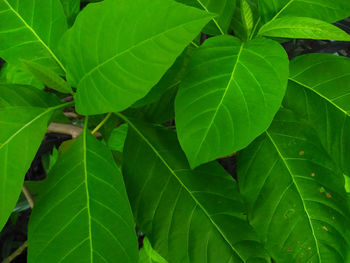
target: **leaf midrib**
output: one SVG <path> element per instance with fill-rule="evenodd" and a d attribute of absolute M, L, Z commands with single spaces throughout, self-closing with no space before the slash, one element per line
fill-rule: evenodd
<path fill-rule="evenodd" d="M 133 45 L 122 51 L 114 55 L 102 62 L 97 65 L 90 70 L 81 77 L 77 85 L 78 86 L 89 76 L 94 72 L 106 64 L 124 54 L 134 49 L 154 39 L 159 36 L 160 36 L 169 32 L 185 26 L 189 24 L 194 23 L 201 20 L 204 20 L 208 17 L 201 17 L 201 18 L 189 21 L 189 22 L 176 26 L 161 32 L 146 39 L 138 43 Z"/>
<path fill-rule="evenodd" d="M 308 222 L 310 226 L 312 233 L 313 238 L 315 242 L 316 249 L 319 261 L 321 263 L 321 258 L 318 241 L 316 235 L 315 236 L 315 232 L 311 219 L 311 217 L 306 207 L 306 205 L 298 185 L 289 166 L 287 162 L 283 156 L 277 145 L 272 137 L 268 131 L 265 132 L 265 133 L 273 145 L 278 155 L 282 161 L 288 172 L 291 177 L 293 183 L 297 191 L 303 205 L 303 208 L 305 212 L 308 219 Z"/>
<path fill-rule="evenodd" d="M 291 77 L 289 77 L 289 81 L 290 80 L 299 85 L 311 91 L 319 96 L 335 107 L 340 111 L 346 115 L 346 116 L 350 117 L 350 114 L 335 103 L 331 100 L 311 87 L 304 83 L 297 81 L 299 80 L 294 79 Z"/>
<path fill-rule="evenodd" d="M 119 113 L 115 113 L 128 123 L 140 137 L 151 149 L 156 155 L 164 165 L 177 180 L 179 183 L 187 192 L 191 197 L 194 201 L 201 209 L 223 238 L 226 242 L 232 249 L 241 259 L 244 263 L 245 262 L 244 258 L 241 256 L 239 252 L 235 249 L 226 236 L 219 227 L 213 220 L 210 216 L 208 212 L 202 205 L 195 197 L 192 193 L 180 179 L 175 172 L 166 161 L 159 152 L 152 144 L 142 133 L 128 118 L 123 115 Z"/>
<path fill-rule="evenodd" d="M 72 104 L 70 101 L 69 103 L 61 104 L 57 106 L 53 107 L 51 107 L 42 112 L 25 124 L 8 138 L 4 143 L 0 145 L 0 150 L 6 145 L 10 143 L 12 140 L 14 138 L 26 128 L 42 117 L 50 112 L 60 108 L 62 108 L 71 104 Z"/>
<path fill-rule="evenodd" d="M 65 73 L 66 71 L 66 70 L 62 63 L 57 57 L 51 49 L 46 44 L 35 31 L 23 18 L 9 3 L 8 0 L 4 0 L 4 2 L 15 15 L 17 16 L 27 29 L 31 31 L 34 36 L 44 47 L 49 53 L 52 57 L 58 64 L 62 69 Z"/>

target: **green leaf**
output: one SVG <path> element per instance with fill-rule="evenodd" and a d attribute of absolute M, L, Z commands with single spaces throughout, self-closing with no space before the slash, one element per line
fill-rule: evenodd
<path fill-rule="evenodd" d="M 108 146 L 111 150 L 116 151 L 123 152 L 124 144 L 126 138 L 128 127 L 128 125 L 127 124 L 123 124 L 113 130 L 108 141 Z"/>
<path fill-rule="evenodd" d="M 203 30 L 204 33 L 211 35 L 218 35 L 227 33 L 236 5 L 236 0 L 214 0 L 216 1 L 208 0 L 175 0 L 178 2 L 198 8 L 210 13 L 217 14 L 212 20 Z"/>
<path fill-rule="evenodd" d="M 64 80 L 52 70 L 40 64 L 30 61 L 26 60 L 22 60 L 22 62 L 29 72 L 30 72 L 38 79 L 44 84 L 50 88 L 60 92 L 63 93 L 73 93 L 72 89 L 70 87 L 65 80 Z"/>
<path fill-rule="evenodd" d="M 152 247 L 147 237 L 146 236 L 143 240 L 143 247 L 140 251 L 139 263 L 168 263 L 165 259 L 158 254 Z"/>
<path fill-rule="evenodd" d="M 44 89 L 44 85 L 36 78 L 30 73 L 25 70 L 22 66 L 13 64 L 5 64 L 5 65 L 1 67 L 0 76 L 0 83 L 5 84 L 16 84 L 29 85 L 37 88 L 41 90 Z"/>
<path fill-rule="evenodd" d="M 350 41 L 350 35 L 344 31 L 333 25 L 323 21 L 316 19 L 304 17 L 282 17 L 274 20 L 262 26 L 258 34 L 262 36 L 274 37 L 291 38 L 314 39 L 328 40 L 345 41 Z"/>
<path fill-rule="evenodd" d="M 189 167 L 186 159 L 179 145 L 174 131 L 160 128 L 156 128 L 133 122 L 125 118 L 129 125 L 129 129 L 124 148 L 124 156 L 123 173 L 130 201 L 138 227 L 150 240 L 155 250 L 163 257 L 172 263 L 241 262 L 269 262 L 268 258 L 256 235 L 248 224 L 244 215 L 245 207 L 240 196 L 234 179 L 216 162 L 211 163 L 192 171 Z"/>
<path fill-rule="evenodd" d="M 37 89 L 29 87 L 11 86 L 0 85 L 0 160 L 0 230 L 2 229 L 16 204 L 19 197 L 26 172 L 27 172 L 45 134 L 48 122 L 56 109 L 64 108 L 65 104 L 59 104 L 58 100 L 50 94 L 45 93 Z"/>
<path fill-rule="evenodd" d="M 68 70 L 68 78 L 77 88 L 76 100 L 78 112 L 85 115 L 121 111 L 127 108 L 146 95 L 175 61 L 176 57 L 180 55 L 185 48 L 200 31 L 203 26 L 210 20 L 212 16 L 197 9 L 180 4 L 170 0 L 136 0 L 131 2 L 127 0 L 121 0 L 113 1 L 109 0 L 89 5 L 81 12 L 72 28 L 68 31 L 62 48 L 67 62 Z M 153 21 L 148 24 L 144 21 Z"/>
<path fill-rule="evenodd" d="M 266 247 L 276 262 L 292 263 L 299 262 L 347 262 L 347 255 L 350 250 L 349 241 L 345 234 L 350 224 L 349 220 L 350 216 L 344 185 L 344 177 L 324 148 L 313 129 L 300 120 L 290 111 L 285 110 L 278 114 L 268 131 L 258 138 L 247 148 L 238 154 L 238 179 L 240 191 L 246 198 L 249 205 L 248 218 L 251 224 L 266 242 Z"/>
<path fill-rule="evenodd" d="M 62 4 L 64 11 L 65 14 L 67 18 L 67 22 L 69 26 L 72 26 L 74 22 L 76 17 L 80 10 L 80 0 L 60 0 Z"/>
<path fill-rule="evenodd" d="M 114 163 L 113 157 L 107 147 L 97 140 L 85 128 L 83 133 L 74 143 L 59 159 L 48 175 L 45 191 L 39 194 L 30 218 L 28 237 L 28 263 L 53 262 L 115 262 L 116 258 L 119 262 L 132 263 L 138 262 L 138 245 L 131 212 L 126 193 L 121 173 Z"/>
<path fill-rule="evenodd" d="M 222 36 L 209 39 L 199 48 L 194 51 L 192 58 L 192 63 L 186 78 L 182 82 L 175 103 L 175 115 L 179 140 L 192 168 L 220 157 L 228 155 L 247 146 L 250 142 L 267 129 L 280 106 L 284 95 L 288 77 L 288 58 L 284 50 L 277 42 L 262 38 L 255 39 L 244 43 L 238 39 L 230 36 Z"/>
<path fill-rule="evenodd" d="M 45 66 L 58 73 L 62 74 L 65 69 L 57 55 L 57 46 L 61 37 L 67 28 L 66 20 L 60 0 L 28 0 L 24 1 L 6 0 L 0 0 L 0 21 L 7 21 L 0 24 L 0 57 L 10 63 L 14 64 L 19 63 L 19 59 L 34 61 Z"/>
<path fill-rule="evenodd" d="M 347 18 L 350 14 L 350 2 L 346 0 L 303 0 L 259 0 L 259 8 L 260 12 L 263 17 L 263 21 L 265 22 L 286 16 L 295 16 L 308 17 L 323 20 L 332 23 Z"/>
<path fill-rule="evenodd" d="M 346 175 L 350 175 L 350 74 L 350 59 L 329 54 L 309 54 L 293 59 L 290 66 L 290 79 L 285 99 L 283 103 L 284 107 L 291 109 L 308 122 L 314 127 L 318 134 L 324 147 L 328 151 L 330 155 Z"/>

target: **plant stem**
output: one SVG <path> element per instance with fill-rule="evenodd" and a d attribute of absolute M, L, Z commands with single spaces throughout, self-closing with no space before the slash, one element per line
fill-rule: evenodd
<path fill-rule="evenodd" d="M 108 113 L 105 117 L 96 127 L 91 133 L 94 135 L 106 122 L 110 117 L 112 115 L 111 111 L 110 113 Z"/>
<path fill-rule="evenodd" d="M 76 139 L 81 133 L 83 128 L 75 126 L 71 124 L 55 123 L 53 122 L 48 126 L 47 131 L 49 133 L 57 133 L 71 135 L 73 139 Z"/>
<path fill-rule="evenodd" d="M 26 249 L 28 245 L 28 241 L 25 241 L 21 246 L 8 257 L 1 262 L 4 263 L 9 263 L 11 262 L 18 256 Z"/>
<path fill-rule="evenodd" d="M 34 200 L 28 188 L 23 184 L 22 191 L 28 202 L 31 208 L 33 208 L 34 204 Z"/>

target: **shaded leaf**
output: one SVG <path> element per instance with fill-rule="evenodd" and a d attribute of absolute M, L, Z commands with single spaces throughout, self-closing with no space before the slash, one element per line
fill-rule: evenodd
<path fill-rule="evenodd" d="M 82 114 L 94 114 L 110 112 L 116 112 L 126 109 L 138 100 L 145 96 L 174 62 L 176 58 L 199 32 L 204 25 L 210 20 L 212 16 L 197 9 L 180 4 L 170 0 L 136 0 L 131 2 L 127 0 L 119 0 L 117 1 L 105 1 L 89 5 L 83 10 L 66 36 L 62 49 L 64 53 L 68 68 L 68 78 L 77 88 L 77 93 L 75 97 L 77 106 L 77 111 Z M 143 21 L 153 21 L 148 24 Z M 116 34 L 109 34 L 112 30 Z"/>
<path fill-rule="evenodd" d="M 152 247 L 147 237 L 146 236 L 143 240 L 143 247 L 140 251 L 139 263 L 167 263 L 167 261 L 156 252 Z"/>
<path fill-rule="evenodd" d="M 131 263 L 137 262 L 138 256 L 137 249 L 138 245 L 131 212 L 123 182 L 121 173 L 114 163 L 113 158 L 109 150 L 84 129 L 83 133 L 74 143 L 59 159 L 48 175 L 45 191 L 40 193 L 32 212 L 29 225 L 28 250 L 28 263 L 53 262 L 114 262 L 116 258 L 119 262 Z"/>
<path fill-rule="evenodd" d="M 288 77 L 288 58 L 284 50 L 277 42 L 262 38 L 255 39 L 244 43 L 238 39 L 230 36 L 222 36 L 209 39 L 199 48 L 194 51 L 188 74 L 182 82 L 175 103 L 175 115 L 179 141 L 186 154 L 191 166 L 194 167 L 220 157 L 228 155 L 247 146 L 250 142 L 267 129 L 280 106 L 284 95 Z"/>
<path fill-rule="evenodd" d="M 189 167 L 186 159 L 179 145 L 174 131 L 160 128 L 155 128 L 130 121 L 124 117 L 130 126 L 124 148 L 124 156 L 123 173 L 129 197 L 137 224 L 141 231 L 145 233 L 158 253 L 167 260 L 174 263 L 239 262 L 270 262 L 251 227 L 247 223 L 244 215 L 245 207 L 240 196 L 234 179 L 216 162 L 211 163 L 192 171 Z"/>
<path fill-rule="evenodd" d="M 350 217 L 344 185 L 344 177 L 324 148 L 313 129 L 300 120 L 290 111 L 284 110 L 278 114 L 268 131 L 262 135 L 243 151 L 238 153 L 238 179 L 241 192 L 246 198 L 249 205 L 248 218 L 251 224 L 266 242 L 266 247 L 277 262 L 291 262 L 347 262 L 347 256 L 349 249 L 349 241 L 345 234 L 349 224 Z"/>
<path fill-rule="evenodd" d="M 128 127 L 128 125 L 127 124 L 123 124 L 113 130 L 110 137 L 108 141 L 108 146 L 110 150 L 116 151 L 123 152 L 124 144 L 126 138 Z"/>

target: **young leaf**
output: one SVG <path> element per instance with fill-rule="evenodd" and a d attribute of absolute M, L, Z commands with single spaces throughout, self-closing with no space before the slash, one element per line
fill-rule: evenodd
<path fill-rule="evenodd" d="M 0 21 L 7 21 L 0 24 L 0 57 L 10 63 L 19 63 L 19 59 L 24 59 L 36 62 L 46 66 L 58 73 L 63 74 L 64 68 L 56 53 L 57 51 L 57 45 L 61 37 L 67 28 L 66 20 L 60 0 L 28 0 L 24 1 L 6 0 L 0 0 Z"/>
<path fill-rule="evenodd" d="M 175 114 L 179 141 L 186 154 L 192 168 L 215 159 L 232 153 L 245 147 L 268 127 L 279 108 L 284 95 L 288 77 L 288 58 L 284 50 L 277 42 L 262 38 L 255 39 L 244 43 L 238 39 L 230 36 L 222 36 L 209 39 L 193 53 L 192 60 L 187 76 L 182 82 L 175 103 Z"/>
<path fill-rule="evenodd" d="M 346 41 L 350 41 L 350 35 L 345 32 L 337 27 L 333 25 L 323 21 L 316 19 L 304 17 L 282 17 L 284 18 L 279 18 L 267 23 L 260 28 L 259 35 L 264 36 L 272 37 L 293 38 L 314 39 L 329 40 Z"/>
<path fill-rule="evenodd" d="M 134 263 L 138 261 L 137 240 L 131 213 L 121 173 L 116 166 L 109 150 L 84 129 L 83 133 L 74 143 L 59 159 L 48 175 L 45 191 L 39 194 L 30 218 L 28 237 L 28 263 L 53 262 L 115 262 L 116 258 L 119 262 Z"/>
<path fill-rule="evenodd" d="M 0 85 L 0 160 L 0 187 L 1 191 L 0 200 L 0 230 L 2 229 L 16 204 L 18 198 L 20 194 L 25 175 L 39 147 L 46 130 L 49 121 L 54 111 L 64 107 L 52 94 L 48 94 L 34 88 L 28 87 Z"/>
<path fill-rule="evenodd" d="M 236 0 L 217 0 L 213 1 L 209 0 L 175 0 L 178 2 L 196 7 L 210 13 L 217 14 L 212 20 L 203 30 L 204 33 L 211 35 L 215 35 L 226 34 L 229 28 L 230 23 L 236 6 Z"/>
<path fill-rule="evenodd" d="M 270 262 L 256 235 L 247 223 L 244 215 L 245 207 L 240 196 L 234 179 L 216 162 L 211 163 L 192 171 L 189 167 L 186 159 L 179 145 L 174 131 L 159 128 L 157 129 L 125 119 L 130 124 L 124 148 L 124 159 L 123 170 L 129 197 L 137 224 L 150 240 L 155 250 L 168 261 L 174 263 L 200 263 L 213 262 L 217 263 L 236 262 Z"/>
<path fill-rule="evenodd" d="M 140 250 L 139 263 L 168 263 L 165 259 L 158 254 L 152 247 L 151 244 L 147 238 L 146 236 L 143 240 L 143 248 Z"/>
<path fill-rule="evenodd" d="M 350 216 L 344 186 L 344 177 L 323 147 L 316 133 L 290 111 L 284 110 L 278 114 L 268 131 L 258 138 L 247 148 L 238 154 L 238 179 L 241 192 L 249 203 L 248 216 L 249 221 L 266 242 L 266 247 L 277 262 L 293 263 L 298 262 L 346 262 L 347 254 L 349 250 L 349 241 L 345 234 L 350 222 Z"/>
<path fill-rule="evenodd" d="M 329 54 L 310 54 L 298 57 L 292 60 L 290 68 L 291 72 L 290 79 L 285 99 L 283 103 L 285 107 L 289 108 L 306 120 L 314 127 L 318 134 L 324 147 L 328 151 L 330 155 L 346 175 L 350 175 L 350 74 L 350 59 Z"/>
<path fill-rule="evenodd" d="M 73 93 L 72 89 L 70 87 L 65 80 L 62 79 L 62 78 L 49 68 L 35 62 L 26 60 L 22 60 L 22 62 L 28 71 L 30 72 L 38 79 L 44 84 L 50 88 L 60 92 L 63 93 Z"/>
<path fill-rule="evenodd" d="M 76 102 L 78 112 L 84 114 L 94 114 L 121 111 L 132 105 L 136 101 L 145 96 L 174 62 L 176 58 L 199 32 L 204 25 L 210 20 L 212 16 L 200 10 L 177 3 L 171 0 L 120 0 L 114 1 L 109 0 L 89 5 L 81 12 L 73 26 L 65 37 L 63 49 L 68 68 L 68 78 L 77 88 Z"/>
<path fill-rule="evenodd" d="M 350 14 L 350 2 L 346 0 L 318 0 L 314 1 L 302 0 L 259 0 L 259 9 L 264 21 L 265 22 L 286 16 L 295 16 L 308 17 L 322 20 L 331 23 L 347 18 Z"/>

